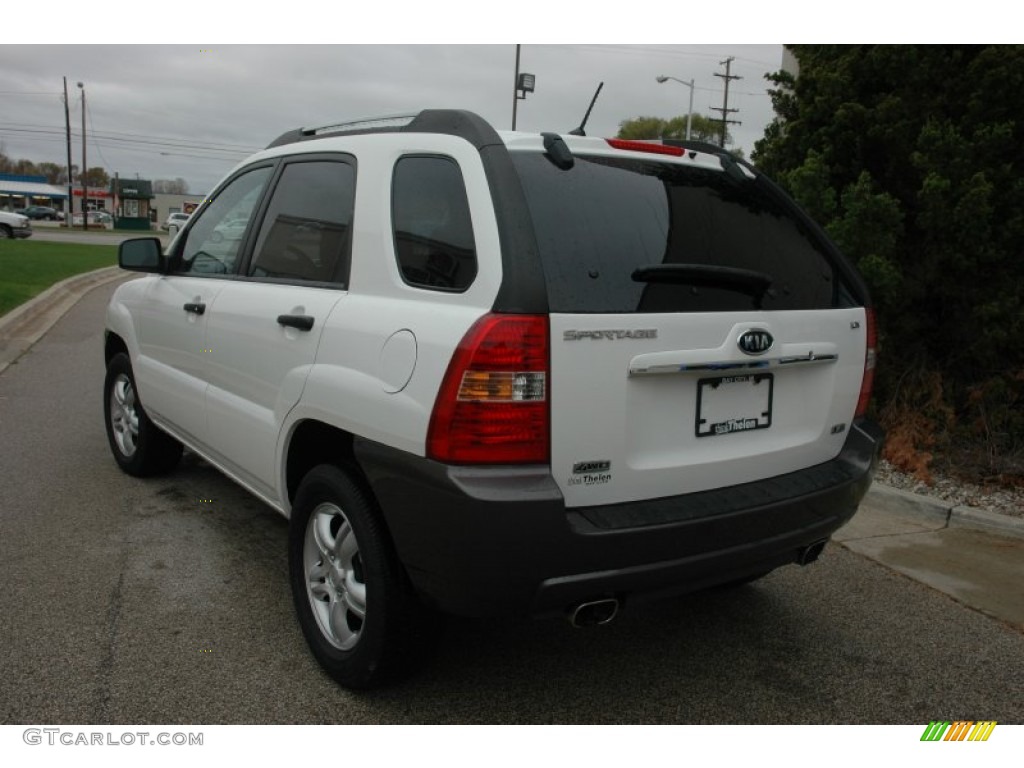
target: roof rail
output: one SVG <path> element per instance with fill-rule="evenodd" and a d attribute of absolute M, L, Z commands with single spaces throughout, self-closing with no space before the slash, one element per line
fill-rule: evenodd
<path fill-rule="evenodd" d="M 300 141 L 330 136 L 399 131 L 415 119 L 417 113 L 362 118 L 314 127 L 305 127 L 289 131 L 281 135 L 266 147 L 270 148 Z"/>
<path fill-rule="evenodd" d="M 494 130 L 482 117 L 468 111 L 448 109 L 428 109 L 416 113 L 373 117 L 339 122 L 312 128 L 300 128 L 284 133 L 268 145 L 267 149 L 296 142 L 338 136 L 390 132 L 408 132 L 441 133 L 461 136 L 478 148 L 501 141 Z"/>

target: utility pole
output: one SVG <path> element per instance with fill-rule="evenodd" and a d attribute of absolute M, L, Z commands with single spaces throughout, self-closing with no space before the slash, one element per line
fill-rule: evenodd
<path fill-rule="evenodd" d="M 81 204 L 83 220 L 83 231 L 87 231 L 88 226 L 87 203 L 87 184 L 86 135 L 86 99 L 84 85 L 81 81 L 76 84 L 81 89 L 82 97 L 82 156 L 83 160 L 81 174 L 81 178 L 83 198 Z"/>
<path fill-rule="evenodd" d="M 728 119 L 728 114 L 739 111 L 736 109 L 728 109 L 728 100 L 729 84 L 730 80 L 734 80 L 743 79 L 739 76 L 731 75 L 731 63 L 735 58 L 730 56 L 724 61 L 719 63 L 727 68 L 725 73 L 714 73 L 714 76 L 723 78 L 725 83 L 723 107 L 719 108 L 711 108 L 715 111 L 719 111 L 722 115 L 721 124 L 721 128 L 720 147 L 725 148 L 727 131 L 727 124 L 741 124 L 740 121 L 732 120 Z"/>
<path fill-rule="evenodd" d="M 69 110 L 69 102 L 66 75 L 63 79 L 64 91 L 64 105 L 66 129 L 67 171 L 68 176 L 67 181 L 68 199 L 66 207 L 66 226 L 70 229 L 73 224 L 73 196 L 71 134 Z"/>

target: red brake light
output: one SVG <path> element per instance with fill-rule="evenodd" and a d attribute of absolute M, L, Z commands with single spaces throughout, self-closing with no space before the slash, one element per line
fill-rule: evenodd
<path fill-rule="evenodd" d="M 618 149 L 668 155 L 677 156 L 683 156 L 685 150 L 681 147 L 672 146 L 650 142 L 618 139 L 606 139 L 607 143 L 614 148 Z"/>
<path fill-rule="evenodd" d="M 549 362 L 548 319 L 542 315 L 504 315 L 491 314 L 483 317 L 470 328 L 454 353 L 441 385 L 430 420 L 426 448 L 428 457 L 441 462 L 467 464 L 490 463 L 546 463 L 549 459 L 549 412 L 547 395 Z"/>
<path fill-rule="evenodd" d="M 877 355 L 877 332 L 875 311 L 870 308 L 866 308 L 866 348 L 863 379 L 858 402 L 854 418 L 859 418 L 866 415 L 872 391 Z"/>

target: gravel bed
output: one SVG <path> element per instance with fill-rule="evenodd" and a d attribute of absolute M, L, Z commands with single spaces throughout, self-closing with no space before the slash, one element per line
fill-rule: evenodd
<path fill-rule="evenodd" d="M 883 460 L 880 464 L 875 478 L 875 482 L 899 489 L 990 512 L 1024 519 L 1024 489 L 1005 486 L 1001 487 L 991 487 L 981 486 L 933 473 L 934 481 L 932 485 L 924 483 L 912 476 L 899 471 Z"/>

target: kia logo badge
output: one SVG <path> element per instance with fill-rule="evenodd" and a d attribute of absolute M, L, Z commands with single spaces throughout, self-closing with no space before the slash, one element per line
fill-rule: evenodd
<path fill-rule="evenodd" d="M 746 331 L 739 336 L 737 343 L 740 350 L 747 355 L 760 355 L 770 350 L 774 342 L 774 338 L 767 330 L 759 329 L 752 329 Z"/>

